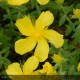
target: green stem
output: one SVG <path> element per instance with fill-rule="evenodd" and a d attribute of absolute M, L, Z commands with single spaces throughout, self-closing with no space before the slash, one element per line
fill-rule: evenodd
<path fill-rule="evenodd" d="M 60 64 L 60 74 L 62 71 L 62 64 Z"/>

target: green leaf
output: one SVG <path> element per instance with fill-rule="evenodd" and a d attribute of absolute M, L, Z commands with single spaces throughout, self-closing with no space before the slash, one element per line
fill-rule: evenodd
<path fill-rule="evenodd" d="M 61 7 L 61 6 L 54 2 L 51 2 L 47 5 L 45 5 L 49 7 L 48 8 L 52 9 L 50 10 L 55 10 L 55 11 L 60 9 Z"/>
<path fill-rule="evenodd" d="M 67 29 L 66 31 L 66 35 L 67 37 L 70 33 L 71 35 L 72 30 L 73 32 L 75 28 L 75 25 L 72 23 L 68 23 L 70 24 L 66 25 Z"/>
<path fill-rule="evenodd" d="M 75 69 L 73 64 L 72 66 L 70 66 L 69 70 L 68 75 L 74 75 Z"/>
<path fill-rule="evenodd" d="M 72 38 L 74 38 L 73 43 L 75 45 L 77 45 L 77 43 L 80 43 L 80 25 L 76 27 L 78 28 L 75 29 L 74 35 L 73 33 Z"/>
<path fill-rule="evenodd" d="M 49 53 L 50 54 L 58 53 L 59 49 L 55 48 L 55 46 L 53 45 L 51 45 Z"/>
<path fill-rule="evenodd" d="M 80 8 L 80 3 L 79 3 L 74 7 L 76 8 Z"/>
<path fill-rule="evenodd" d="M 80 35 L 80 25 L 78 26 L 77 27 L 74 34 L 73 33 L 72 38 L 78 38 Z"/>
<path fill-rule="evenodd" d="M 2 56 L 0 54 L 0 70 L 3 64 Z"/>
<path fill-rule="evenodd" d="M 4 57 L 3 58 L 3 62 L 5 69 L 7 68 L 9 64 L 11 64 L 10 60 L 8 58 Z"/>
<path fill-rule="evenodd" d="M 63 14 L 60 19 L 59 22 L 59 26 L 61 26 L 65 23 L 67 16 L 64 14 Z"/>
<path fill-rule="evenodd" d="M 69 6 L 67 6 L 63 7 L 64 10 L 66 14 L 67 14 L 73 11 L 73 5 Z"/>
<path fill-rule="evenodd" d="M 3 48 L 0 52 L 0 54 L 7 53 L 9 51 L 10 47 L 7 47 Z"/>

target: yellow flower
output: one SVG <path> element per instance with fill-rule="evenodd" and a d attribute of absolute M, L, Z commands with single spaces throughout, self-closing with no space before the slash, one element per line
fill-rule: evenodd
<path fill-rule="evenodd" d="M 14 5 L 19 6 L 30 1 L 31 0 L 7 0 L 7 3 L 11 5 Z M 50 1 L 48 0 L 37 0 L 37 1 L 40 5 L 44 5 L 48 3 Z"/>
<path fill-rule="evenodd" d="M 80 71 L 80 62 L 77 67 L 77 70 Z"/>
<path fill-rule="evenodd" d="M 73 12 L 74 15 L 71 17 L 75 18 L 78 18 L 79 20 L 80 16 L 80 9 L 75 9 Z"/>
<path fill-rule="evenodd" d="M 54 1 L 58 4 L 63 4 L 64 2 L 64 0 L 56 0 Z"/>
<path fill-rule="evenodd" d="M 56 75 L 57 74 L 55 69 L 54 68 L 49 62 L 45 62 L 44 66 L 43 64 L 43 69 L 40 70 L 41 75 L 42 74 L 51 75 Z"/>
<path fill-rule="evenodd" d="M 8 76 L 14 80 L 23 80 L 21 79 L 25 80 L 29 80 L 27 79 L 22 79 L 27 77 L 22 76 L 21 77 L 19 76 L 15 76 L 18 75 L 31 75 L 32 74 L 39 75 L 39 73 L 34 71 L 38 66 L 39 64 L 39 59 L 38 61 L 37 57 L 33 56 L 29 58 L 28 59 L 24 64 L 22 68 L 21 68 L 19 63 L 15 62 L 15 63 L 10 64 L 6 70 L 7 75 L 10 75 Z M 13 76 L 10 76 L 11 75 Z M 30 77 L 29 76 L 29 78 L 30 78 Z"/>
<path fill-rule="evenodd" d="M 29 2 L 29 0 L 7 0 L 7 3 L 11 5 L 15 5 L 19 6 L 25 3 Z"/>
<path fill-rule="evenodd" d="M 62 62 L 62 60 L 61 56 L 57 55 L 59 54 L 54 54 L 52 58 L 53 58 L 54 62 L 58 64 L 58 63 Z"/>
<path fill-rule="evenodd" d="M 38 19 L 36 20 L 34 26 L 31 21 L 28 17 L 25 17 L 17 20 L 15 25 L 16 25 L 21 33 L 27 37 L 23 39 L 19 39 L 19 40 L 15 42 L 15 51 L 21 55 L 25 54 L 25 53 L 29 52 L 35 48 L 35 45 L 36 47 L 34 54 L 39 60 L 41 62 L 42 62 L 48 58 L 49 48 L 49 44 L 48 46 L 47 40 L 51 43 L 57 48 L 61 47 L 62 46 L 64 42 L 63 35 L 60 34 L 54 30 L 48 29 L 47 29 L 49 25 L 50 25 L 52 24 L 54 20 L 54 16 L 53 15 L 50 11 L 45 11 L 47 12 L 42 12 Z M 37 47 L 36 45 L 37 44 Z"/>
<path fill-rule="evenodd" d="M 10 79 L 11 78 L 13 80 L 42 80 L 41 77 L 42 75 L 46 75 L 46 78 L 48 78 L 47 75 L 57 75 L 57 73 L 53 66 L 48 62 L 45 62 L 44 66 L 43 64 L 43 69 L 35 70 L 38 66 L 39 65 L 39 61 L 38 61 L 37 57 L 33 56 L 29 58 L 28 59 L 24 64 L 22 68 L 21 68 L 20 64 L 16 62 L 9 65 L 7 69 L 6 68 L 6 72 Z M 33 76 L 29 76 L 30 75 L 35 75 Z M 24 76 L 27 75 L 28 75 L 28 76 Z M 37 76 L 36 77 L 36 75 L 37 75 Z"/>
<path fill-rule="evenodd" d="M 48 3 L 50 1 L 48 0 L 37 0 L 37 1 L 40 5 L 44 5 Z"/>

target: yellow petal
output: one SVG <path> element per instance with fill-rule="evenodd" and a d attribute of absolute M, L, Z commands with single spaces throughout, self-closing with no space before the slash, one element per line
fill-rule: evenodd
<path fill-rule="evenodd" d="M 39 71 L 40 70 L 35 70 L 37 71 L 34 71 L 30 74 L 32 75 L 41 75 Z M 35 77 L 36 77 L 37 76 L 35 76 Z M 41 76 L 39 76 L 39 77 L 40 77 Z"/>
<path fill-rule="evenodd" d="M 80 9 L 75 9 L 73 13 L 74 13 L 75 18 L 80 18 Z"/>
<path fill-rule="evenodd" d="M 30 36 L 30 34 L 34 31 L 31 20 L 27 17 L 23 17 L 25 18 L 18 19 L 15 24 L 18 28 L 21 33 L 26 36 Z"/>
<path fill-rule="evenodd" d="M 80 62 L 77 67 L 77 69 L 80 73 Z"/>
<path fill-rule="evenodd" d="M 37 1 L 40 5 L 44 5 L 48 3 L 50 1 L 48 0 L 37 0 Z"/>
<path fill-rule="evenodd" d="M 45 28 L 50 25 L 51 25 L 54 20 L 54 16 L 53 15 L 50 11 L 45 11 L 47 12 L 42 12 L 37 20 L 36 19 L 35 25 L 35 29 L 37 29 L 39 31 L 43 30 Z"/>
<path fill-rule="evenodd" d="M 44 37 L 48 39 L 52 44 L 54 44 L 55 47 L 58 48 L 62 46 L 64 42 L 63 35 L 62 35 L 57 32 L 53 30 L 45 30 L 44 35 Z"/>
<path fill-rule="evenodd" d="M 31 57 L 24 63 L 23 70 L 24 74 L 27 75 L 31 74 L 33 71 L 34 70 L 38 67 L 39 63 L 39 61 L 37 57 L 33 56 Z"/>
<path fill-rule="evenodd" d="M 41 38 L 38 42 L 37 47 L 36 47 L 34 55 L 38 58 L 40 62 L 42 62 L 46 60 L 48 58 L 49 48 L 47 41 L 43 38 Z"/>
<path fill-rule="evenodd" d="M 56 70 L 54 68 L 49 62 L 45 62 L 44 66 L 43 64 L 43 68 L 40 72 L 43 74 L 50 75 L 55 75 L 56 74 Z"/>
<path fill-rule="evenodd" d="M 20 64 L 16 62 L 11 64 L 10 64 L 6 70 L 7 75 L 23 75 L 23 73 L 20 67 Z"/>
<path fill-rule="evenodd" d="M 34 46 L 35 48 L 36 42 L 36 41 L 30 37 L 23 39 L 19 39 L 19 40 L 15 42 L 15 50 L 18 54 L 22 55 L 32 50 L 33 50 Z"/>
<path fill-rule="evenodd" d="M 25 76 L 25 80 L 43 80 L 41 79 L 41 75 L 39 71 L 40 70 L 36 70 L 31 73 L 27 75 L 29 76 Z"/>
<path fill-rule="evenodd" d="M 28 2 L 30 0 L 7 0 L 8 4 L 13 5 L 19 6 L 23 4 Z"/>
<path fill-rule="evenodd" d="M 62 60 L 61 56 L 60 56 L 56 54 L 54 54 L 53 57 L 54 62 L 56 63 L 60 63 Z"/>

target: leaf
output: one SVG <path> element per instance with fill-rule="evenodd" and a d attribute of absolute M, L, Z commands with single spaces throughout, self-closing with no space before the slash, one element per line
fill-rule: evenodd
<path fill-rule="evenodd" d="M 54 2 L 51 2 L 47 5 L 46 6 L 54 11 L 55 10 L 56 11 L 60 9 L 60 5 L 58 5 L 58 4 Z"/>
<path fill-rule="evenodd" d="M 5 69 L 7 68 L 9 64 L 11 64 L 10 60 L 8 58 L 4 57 L 3 58 L 3 62 Z"/>
<path fill-rule="evenodd" d="M 72 38 L 74 38 L 73 43 L 74 45 L 78 45 L 76 44 L 80 43 L 80 25 L 76 27 L 78 28 L 75 29 L 74 35 L 73 33 Z"/>
<path fill-rule="evenodd" d="M 80 3 L 79 3 L 74 7 L 76 8 L 80 8 Z"/>
<path fill-rule="evenodd" d="M 74 75 L 75 71 L 74 65 L 73 65 L 71 66 L 70 66 L 69 70 L 68 75 Z"/>
<path fill-rule="evenodd" d="M 35 0 L 31 0 L 31 7 L 34 8 L 36 4 Z"/>
<path fill-rule="evenodd" d="M 49 51 L 49 55 L 50 54 L 58 53 L 59 49 L 55 48 L 54 44 L 53 46 L 52 44 Z"/>
<path fill-rule="evenodd" d="M 67 37 L 70 33 L 71 34 L 72 31 L 74 31 L 75 27 L 73 23 L 68 23 L 70 24 L 66 25 L 67 29 L 66 31 L 66 35 Z"/>
<path fill-rule="evenodd" d="M 9 51 L 10 47 L 7 47 L 3 48 L 0 52 L 0 54 L 7 53 Z"/>
<path fill-rule="evenodd" d="M 76 38 L 77 36 L 77 39 L 80 35 L 80 25 L 78 25 L 76 29 L 74 35 L 73 33 L 72 38 Z"/>
<path fill-rule="evenodd" d="M 63 7 L 64 10 L 66 14 L 67 14 L 73 11 L 73 5 L 69 6 L 67 6 Z"/>
<path fill-rule="evenodd" d="M 64 49 L 68 49 L 69 44 L 68 46 L 68 40 L 66 38 L 64 41 L 63 47 Z"/>
<path fill-rule="evenodd" d="M 1 69 L 3 62 L 1 54 L 0 57 L 0 69 Z"/>
<path fill-rule="evenodd" d="M 65 23 L 67 16 L 64 14 L 63 14 L 60 19 L 59 22 L 59 26 L 61 26 Z"/>

